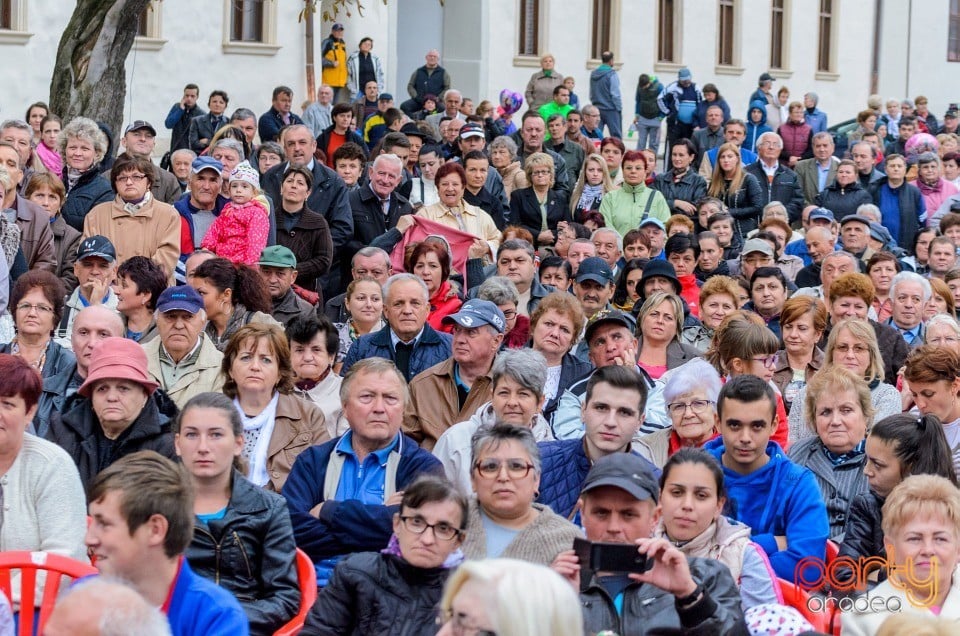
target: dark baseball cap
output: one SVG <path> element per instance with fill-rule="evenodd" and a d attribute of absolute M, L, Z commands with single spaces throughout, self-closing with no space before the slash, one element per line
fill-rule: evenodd
<path fill-rule="evenodd" d="M 765 72 L 761 74 L 759 78 L 758 83 L 761 83 L 769 81 L 775 81 L 775 79 L 770 73 L 766 72 Z"/>
<path fill-rule="evenodd" d="M 412 122 L 408 122 L 402 126 L 400 132 L 405 135 L 418 137 L 423 140 L 425 140 L 427 136 L 424 132 L 420 130 L 416 123 Z"/>
<path fill-rule="evenodd" d="M 632 335 L 636 330 L 636 320 L 630 313 L 626 313 L 618 310 L 599 310 L 588 322 L 586 326 L 584 341 L 589 343 L 596 329 L 605 324 L 618 324 L 628 329 Z"/>
<path fill-rule="evenodd" d="M 949 118 L 954 119 L 958 118 L 958 111 L 956 110 L 949 110 L 945 112 L 944 118 Z"/>
<path fill-rule="evenodd" d="M 114 246 L 110 240 L 101 235 L 95 235 L 83 240 L 78 248 L 77 259 L 79 261 L 89 257 L 101 257 L 109 263 L 116 262 L 116 251 Z"/>
<path fill-rule="evenodd" d="M 193 160 L 191 164 L 191 169 L 193 174 L 199 174 L 205 170 L 214 170 L 219 176 L 223 171 L 223 164 L 218 160 L 212 157 L 206 156 L 200 156 Z"/>
<path fill-rule="evenodd" d="M 580 283 L 586 280 L 591 280 L 601 284 L 609 284 L 615 282 L 612 271 L 608 263 L 603 259 L 599 257 L 588 257 L 581 262 L 576 277 L 576 282 Z"/>
<path fill-rule="evenodd" d="M 480 124 L 473 122 L 468 122 L 462 126 L 459 132 L 459 138 L 464 139 L 471 137 L 485 137 L 484 129 Z"/>
<path fill-rule="evenodd" d="M 827 220 L 832 223 L 836 221 L 835 217 L 832 211 L 822 207 L 818 207 L 811 211 L 808 217 L 808 221 L 821 220 Z"/>
<path fill-rule="evenodd" d="M 149 130 L 151 134 L 155 137 L 157 134 L 156 129 L 148 122 L 144 120 L 134 120 L 125 130 L 124 135 L 125 135 L 131 132 L 144 129 Z"/>
<path fill-rule="evenodd" d="M 496 304 L 489 301 L 478 299 L 470 299 L 462 305 L 457 313 L 446 316 L 441 320 L 443 324 L 455 323 L 466 328 L 476 328 L 484 324 L 492 326 L 501 334 L 505 332 L 506 322 L 503 313 Z"/>
<path fill-rule="evenodd" d="M 197 314 L 200 310 L 204 309 L 203 299 L 196 290 L 189 286 L 185 285 L 181 285 L 167 288 L 161 293 L 157 302 L 156 309 L 161 313 L 176 310 L 186 311 L 192 314 Z"/>
<path fill-rule="evenodd" d="M 599 487 L 608 486 L 620 488 L 638 500 L 650 500 L 656 504 L 659 497 L 659 489 L 649 463 L 639 456 L 625 452 L 619 452 L 597 459 L 589 470 L 581 490 L 581 494 Z"/>
<path fill-rule="evenodd" d="M 378 101 L 393 101 L 394 98 L 393 98 L 392 94 L 388 93 L 381 93 L 378 98 Z"/>
<path fill-rule="evenodd" d="M 331 31 L 343 31 L 345 26 L 341 23 L 334 23 L 331 28 Z"/>

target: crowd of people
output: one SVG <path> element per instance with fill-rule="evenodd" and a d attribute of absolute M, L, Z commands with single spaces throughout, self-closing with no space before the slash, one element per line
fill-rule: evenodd
<path fill-rule="evenodd" d="M 48 551 L 95 564 L 103 576 L 78 583 L 57 606 L 44 634 L 79 633 L 84 623 L 134 615 L 144 634 L 272 634 L 301 609 L 296 551 L 311 559 L 320 589 L 303 634 L 498 634 L 795 633 L 812 630 L 809 612 L 785 604 L 784 586 L 801 585 L 830 552 L 884 563 L 870 580 L 848 571 L 848 586 L 813 590 L 832 597 L 869 591 L 902 600 L 901 614 L 960 620 L 960 488 L 960 189 L 957 110 L 936 119 L 923 99 L 882 101 L 873 96 L 839 151 L 814 92 L 796 102 L 764 72 L 744 120 L 733 117 L 716 84 L 698 87 L 685 67 L 670 84 L 642 74 L 626 145 L 620 80 L 609 52 L 590 77 L 589 100 L 546 54 L 525 90 L 474 103 L 460 92 L 434 50 L 410 77 L 407 99 L 395 107 L 369 37 L 349 56 L 338 23 L 323 43 L 323 84 L 297 116 L 291 88 L 278 85 L 263 116 L 241 106 L 227 115 L 228 93 L 211 90 L 204 112 L 194 83 L 170 109 L 171 151 L 155 164 L 157 127 L 135 119 L 117 140 L 108 126 L 80 116 L 64 123 L 41 102 L 0 128 L 0 492 L 4 500 L 0 550 Z M 876 634 L 886 613 L 849 611 L 841 616 L 846 634 Z M 664 167 L 657 166 L 665 119 Z M 11 607 L 24 613 L 15 585 Z"/>

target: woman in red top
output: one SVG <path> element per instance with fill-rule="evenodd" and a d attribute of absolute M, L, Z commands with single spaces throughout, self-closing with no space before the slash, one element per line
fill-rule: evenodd
<path fill-rule="evenodd" d="M 686 303 L 692 315 L 699 318 L 700 310 L 699 305 L 700 287 L 701 283 L 696 278 L 695 271 L 700 253 L 699 243 L 692 234 L 680 233 L 672 235 L 667 241 L 664 248 L 667 261 L 673 265 L 680 287 L 678 294 Z"/>
<path fill-rule="evenodd" d="M 408 256 L 407 270 L 423 280 L 429 291 L 430 312 L 428 316 L 428 322 L 436 331 L 451 332 L 451 325 L 442 325 L 443 317 L 457 312 L 462 304 L 460 297 L 452 287 L 449 280 L 450 270 L 450 255 L 442 243 L 427 240 L 414 245 Z"/>

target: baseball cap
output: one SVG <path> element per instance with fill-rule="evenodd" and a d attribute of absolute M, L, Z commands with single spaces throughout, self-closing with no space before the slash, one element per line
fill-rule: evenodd
<path fill-rule="evenodd" d="M 758 83 L 761 83 L 769 81 L 775 81 L 775 79 L 770 73 L 766 72 L 763 72 L 759 77 Z"/>
<path fill-rule="evenodd" d="M 596 460 L 590 469 L 584 481 L 581 493 L 585 493 L 598 487 L 609 486 L 619 488 L 639 500 L 650 500 L 657 504 L 659 496 L 659 489 L 648 462 L 641 457 L 633 454 L 620 452 L 603 457 Z"/>
<path fill-rule="evenodd" d="M 590 280 L 602 284 L 609 284 L 615 282 L 611 268 L 605 260 L 599 257 L 588 257 L 581 262 L 575 279 L 577 283 L 581 283 L 586 280 Z"/>
<path fill-rule="evenodd" d="M 660 220 L 654 217 L 648 217 L 641 221 L 638 227 L 642 228 L 647 225 L 653 224 L 660 228 L 661 230 L 666 231 L 664 223 Z"/>
<path fill-rule="evenodd" d="M 956 110 L 949 110 L 945 112 L 944 118 L 949 118 L 954 119 L 958 118 L 958 111 Z"/>
<path fill-rule="evenodd" d="M 341 23 L 334 23 L 331 28 L 332 31 L 340 31 L 344 30 L 344 25 Z"/>
<path fill-rule="evenodd" d="M 94 235 L 82 241 L 78 249 L 77 256 L 77 260 L 79 261 L 89 257 L 101 257 L 109 263 L 116 262 L 116 251 L 114 246 L 110 240 L 101 235 Z"/>
<path fill-rule="evenodd" d="M 472 137 L 486 137 L 482 126 L 475 122 L 468 122 L 462 126 L 459 133 L 459 137 L 462 139 L 466 139 Z"/>
<path fill-rule="evenodd" d="M 391 101 L 394 99 L 391 93 L 381 93 L 379 96 L 378 101 Z"/>
<path fill-rule="evenodd" d="M 774 253 L 772 246 L 766 240 L 757 238 L 747 239 L 740 254 L 745 255 L 750 253 L 759 252 L 773 258 Z"/>
<path fill-rule="evenodd" d="M 809 221 L 820 220 L 829 220 L 832 224 L 836 220 L 832 211 L 822 207 L 818 207 L 810 212 L 808 216 Z"/>
<path fill-rule="evenodd" d="M 589 343 L 596 329 L 602 325 L 611 323 L 618 324 L 625 327 L 633 334 L 636 330 L 636 320 L 632 315 L 615 309 L 609 310 L 605 309 L 597 312 L 587 323 L 585 333 L 585 342 Z"/>
<path fill-rule="evenodd" d="M 192 161 L 191 168 L 193 174 L 199 174 L 205 170 L 215 170 L 219 176 L 223 170 L 223 164 L 218 160 L 208 156 L 200 156 Z"/>
<path fill-rule="evenodd" d="M 158 299 L 156 307 L 159 312 L 164 313 L 169 311 L 178 310 L 186 311 L 192 314 L 196 314 L 204 308 L 203 300 L 197 291 L 191 287 L 186 285 L 182 285 L 167 288 L 163 291 Z"/>
<path fill-rule="evenodd" d="M 293 252 L 287 247 L 280 245 L 275 245 L 264 248 L 257 265 L 263 266 L 295 269 L 297 265 L 297 261 Z"/>
<path fill-rule="evenodd" d="M 475 328 L 485 324 L 492 326 L 500 333 L 504 332 L 506 324 L 504 315 L 497 305 L 489 301 L 477 299 L 471 299 L 462 305 L 457 313 L 446 316 L 441 320 L 443 324 L 455 323 L 466 328 Z"/>
<path fill-rule="evenodd" d="M 692 74 L 688 67 L 682 67 L 678 72 L 678 80 L 688 80 L 692 79 Z"/>
<path fill-rule="evenodd" d="M 846 224 L 850 222 L 858 222 L 863 224 L 869 227 L 872 221 L 868 218 L 862 215 L 856 214 L 852 214 L 847 216 L 846 216 L 841 219 L 841 227 Z"/>
<path fill-rule="evenodd" d="M 148 122 L 144 120 L 134 120 L 125 130 L 124 135 L 137 130 L 145 129 L 149 130 L 152 135 L 155 136 L 157 135 L 155 128 Z"/>

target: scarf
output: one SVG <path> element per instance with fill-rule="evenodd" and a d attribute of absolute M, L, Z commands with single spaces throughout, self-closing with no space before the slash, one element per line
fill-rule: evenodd
<path fill-rule="evenodd" d="M 585 183 L 577 207 L 583 210 L 589 210 L 594 209 L 594 203 L 602 199 L 603 193 L 603 184 L 591 185 Z"/>
<path fill-rule="evenodd" d="M 865 451 L 865 445 L 866 439 L 863 439 L 850 451 L 840 454 L 834 453 L 823 446 L 822 447 L 823 452 L 833 466 L 837 466 L 863 455 Z"/>
<path fill-rule="evenodd" d="M 87 171 L 82 171 L 68 166 L 67 171 L 67 179 L 68 191 L 73 189 L 79 180 Z"/>
<path fill-rule="evenodd" d="M 238 398 L 234 398 L 234 402 L 243 422 L 244 431 L 261 429 L 255 448 L 247 459 L 249 464 L 248 477 L 254 484 L 261 487 L 266 485 L 269 481 L 269 476 L 267 470 L 267 454 L 275 423 L 276 412 L 279 399 L 279 392 L 275 392 L 271 400 L 261 413 L 252 417 L 247 417 L 240 405 Z"/>
<path fill-rule="evenodd" d="M 318 379 L 314 380 L 308 379 L 300 379 L 295 382 L 295 387 L 300 390 L 306 392 L 311 390 L 324 381 L 331 371 L 332 367 L 328 367 L 321 375 Z"/>
<path fill-rule="evenodd" d="M 397 535 L 393 533 L 386 548 L 380 551 L 383 554 L 393 556 L 407 563 L 402 553 Z M 450 554 L 440 567 L 444 569 L 453 569 L 459 566 L 465 559 L 462 549 L 458 548 Z"/>
<path fill-rule="evenodd" d="M 743 554 L 750 541 L 750 528 L 738 522 L 729 520 L 725 517 L 721 516 L 698 536 L 685 543 L 672 542 L 687 556 L 707 558 L 719 561 L 728 567 L 735 582 L 739 585 L 743 561 Z M 670 540 L 661 521 L 661 525 L 657 534 Z"/>
<path fill-rule="evenodd" d="M 944 180 L 939 178 L 937 180 L 934 185 L 928 185 L 918 178 L 915 183 L 915 184 L 919 189 L 922 195 L 927 196 L 934 194 L 939 194 L 943 188 Z"/>
<path fill-rule="evenodd" d="M 151 201 L 152 197 L 151 192 L 148 190 L 140 200 L 132 202 L 124 202 L 123 209 L 132 216 L 136 215 L 139 211 Z"/>

